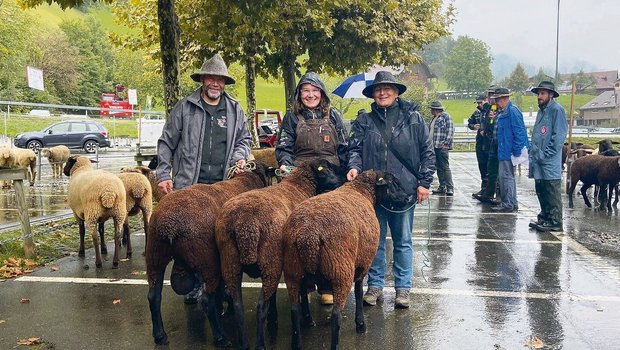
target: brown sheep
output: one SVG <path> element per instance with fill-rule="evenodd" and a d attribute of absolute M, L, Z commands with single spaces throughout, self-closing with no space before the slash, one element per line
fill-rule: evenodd
<path fill-rule="evenodd" d="M 101 253 L 107 253 L 101 231 L 97 232 L 97 223 L 104 222 L 111 217 L 114 222 L 115 232 L 114 237 L 115 249 L 113 261 L 113 267 L 118 268 L 120 246 L 121 242 L 122 226 L 127 215 L 125 189 L 121 180 L 116 175 L 103 170 L 94 170 L 91 165 L 91 159 L 81 156 L 71 156 L 64 167 L 64 174 L 70 178 L 68 193 L 68 202 L 79 225 L 80 245 L 78 256 L 85 257 L 84 244 L 85 224 L 91 234 L 96 255 L 96 267 L 102 267 Z M 99 238 L 101 242 L 101 251 L 99 245 Z"/>
<path fill-rule="evenodd" d="M 585 203 L 587 207 L 592 207 L 586 192 L 588 188 L 594 184 L 603 185 L 609 185 L 609 194 L 607 202 L 607 209 L 611 212 L 611 203 L 612 191 L 616 185 L 620 182 L 620 156 L 613 157 L 609 157 L 602 155 L 591 155 L 576 160 L 572 165 L 570 175 L 570 185 L 568 190 L 569 200 L 569 208 L 573 208 L 573 193 L 578 181 L 582 181 L 583 185 L 580 190 Z"/>
<path fill-rule="evenodd" d="M 64 164 L 68 159 L 70 155 L 70 151 L 68 147 L 63 145 L 60 145 L 49 148 L 41 148 L 41 155 L 47 157 L 52 169 L 52 174 L 53 178 L 61 178 Z"/>
<path fill-rule="evenodd" d="M 275 294 L 282 272 L 281 228 L 291 211 L 304 200 L 320 193 L 331 190 L 341 185 L 345 180 L 344 174 L 339 167 L 332 164 L 326 160 L 314 160 L 301 164 L 279 183 L 273 186 L 244 193 L 227 201 L 216 223 L 215 233 L 217 245 L 221 255 L 222 276 L 233 300 L 239 337 L 239 347 L 244 349 L 249 347 L 244 326 L 244 316 L 241 287 L 241 279 L 244 272 L 253 278 L 262 277 L 262 289 L 257 308 L 257 333 L 256 348 L 264 348 L 264 325 L 269 312 L 269 323 L 272 330 L 277 320 Z"/>
<path fill-rule="evenodd" d="M 393 210 L 400 210 L 409 206 L 409 198 L 397 179 L 392 174 L 370 170 L 362 173 L 354 180 L 331 192 L 308 199 L 291 213 L 283 228 L 284 276 L 291 304 L 292 336 L 292 349 L 301 349 L 301 317 L 306 327 L 314 325 L 308 304 L 307 291 L 315 283 L 327 283 L 332 287 L 334 299 L 331 317 L 331 349 L 338 348 L 341 317 L 352 284 L 355 283 L 356 312 L 355 317 L 356 331 L 363 334 L 366 330 L 362 309 L 363 279 L 369 269 L 378 248 L 380 232 L 379 223 L 374 210 L 376 203 Z"/>
<path fill-rule="evenodd" d="M 152 333 L 156 344 L 161 345 L 168 343 L 168 337 L 165 331 L 161 315 L 162 290 L 165 270 L 170 261 L 174 260 L 170 281 L 173 289 L 178 294 L 187 294 L 194 286 L 194 273 L 197 273 L 202 283 L 203 293 L 201 304 L 208 317 L 214 337 L 214 343 L 218 346 L 229 346 L 230 342 L 223 331 L 216 308 L 218 300 L 213 296 L 221 286 L 220 257 L 216 246 L 214 231 L 216 218 L 227 200 L 246 191 L 267 186 L 274 169 L 258 162 L 254 170 L 235 175 L 232 179 L 212 184 L 197 184 L 173 192 L 163 197 L 154 211 L 149 224 L 149 237 L 146 250 L 146 267 L 149 286 L 148 297 L 153 325 Z"/>
<path fill-rule="evenodd" d="M 273 147 L 268 148 L 252 149 L 250 159 L 254 159 L 263 162 L 272 167 L 278 168 L 278 165 L 275 154 L 275 148 Z"/>

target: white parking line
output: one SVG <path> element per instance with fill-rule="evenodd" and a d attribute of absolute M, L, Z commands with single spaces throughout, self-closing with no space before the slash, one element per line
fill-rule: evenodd
<path fill-rule="evenodd" d="M 502 298 L 537 299 L 556 300 L 583 301 L 620 302 L 620 296 L 586 295 L 579 295 L 565 292 L 555 293 L 542 293 L 519 291 L 476 290 L 455 289 L 413 288 L 410 294 L 419 295 L 467 296 L 471 297 Z M 78 284 L 105 284 L 128 285 L 148 285 L 147 281 L 143 279 L 117 279 L 95 278 L 57 277 L 33 276 L 23 276 L 13 280 L 17 282 L 69 283 Z M 261 282 L 242 282 L 242 288 L 253 288 L 257 289 L 262 287 Z M 392 287 L 385 287 L 383 293 L 390 294 L 395 294 L 395 289 Z M 286 285 L 283 283 L 278 284 L 278 289 L 286 289 Z M 169 280 L 165 280 L 163 285 L 170 285 Z"/>

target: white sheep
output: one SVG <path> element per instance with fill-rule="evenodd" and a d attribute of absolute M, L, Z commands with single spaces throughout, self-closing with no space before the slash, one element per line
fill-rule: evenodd
<path fill-rule="evenodd" d="M 102 266 L 97 227 L 97 222 L 104 222 L 111 217 L 114 221 L 115 233 L 114 237 L 115 249 L 113 261 L 113 267 L 117 269 L 119 260 L 119 253 L 121 242 L 122 227 L 127 215 L 125 188 L 120 178 L 114 174 L 103 170 L 96 170 L 92 168 L 90 159 L 83 156 L 71 156 L 64 167 L 64 174 L 70 178 L 68 193 L 68 202 L 79 224 L 80 240 L 80 248 L 77 256 L 85 257 L 84 246 L 85 224 L 91 234 L 96 255 L 96 267 Z M 101 238 L 102 251 L 106 252 L 102 232 L 100 232 Z"/>
<path fill-rule="evenodd" d="M 21 168 L 26 170 L 27 179 L 32 187 L 34 185 L 36 173 L 36 155 L 31 149 L 22 149 L 0 148 L 0 167 L 17 169 Z"/>
<path fill-rule="evenodd" d="M 145 166 L 135 166 L 137 167 L 129 168 L 124 167 L 120 169 L 122 173 L 140 173 L 147 177 L 148 180 L 151 185 L 153 199 L 158 203 L 164 195 L 161 191 L 157 185 L 156 171 Z"/>
<path fill-rule="evenodd" d="M 59 178 L 62 176 L 62 172 L 64 164 L 68 159 L 70 155 L 70 151 L 68 147 L 63 145 L 60 145 L 49 148 L 42 148 L 41 151 L 42 156 L 46 156 L 52 168 L 52 172 L 53 178 Z"/>
<path fill-rule="evenodd" d="M 130 172 L 119 173 L 118 176 L 124 184 L 126 195 L 126 202 L 127 216 L 123 225 L 123 240 L 126 240 L 127 244 L 127 257 L 131 257 L 132 252 L 128 220 L 130 216 L 134 216 L 141 212 L 144 226 L 145 240 L 148 239 L 148 225 L 152 211 L 153 203 L 153 198 L 151 185 L 146 177 L 140 173 Z"/>

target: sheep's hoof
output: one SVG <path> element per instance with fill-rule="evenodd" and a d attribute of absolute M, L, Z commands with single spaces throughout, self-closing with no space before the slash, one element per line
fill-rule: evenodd
<path fill-rule="evenodd" d="M 117 262 L 113 262 L 113 267 L 111 268 L 116 269 L 120 268 L 119 267 L 119 263 Z"/>
<path fill-rule="evenodd" d="M 127 252 L 126 258 L 129 259 L 131 259 L 132 255 L 132 253 L 131 252 Z"/>
<path fill-rule="evenodd" d="M 85 257 L 85 252 L 83 251 L 79 251 L 78 253 L 78 257 L 83 257 L 81 258 Z"/>
<path fill-rule="evenodd" d="M 162 335 L 154 337 L 155 344 L 158 345 L 165 345 L 169 344 L 169 341 L 166 333 L 165 333 Z"/>
<path fill-rule="evenodd" d="M 98 262 L 95 263 L 97 269 L 98 268 L 102 268 L 102 263 L 100 262 L 96 263 Z"/>
<path fill-rule="evenodd" d="M 220 337 L 214 339 L 214 345 L 221 348 L 232 347 L 232 344 L 230 340 L 224 336 L 220 336 Z"/>
<path fill-rule="evenodd" d="M 107 255 L 108 253 L 107 248 L 102 248 L 101 250 L 101 254 L 103 255 Z"/>
<path fill-rule="evenodd" d="M 366 332 L 366 327 L 365 323 L 358 323 L 360 324 L 356 324 L 356 331 L 358 334 L 362 334 Z"/>

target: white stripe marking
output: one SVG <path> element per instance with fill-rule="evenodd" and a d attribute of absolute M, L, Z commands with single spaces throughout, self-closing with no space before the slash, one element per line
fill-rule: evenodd
<path fill-rule="evenodd" d="M 584 295 L 579 295 L 565 292 L 553 293 L 540 293 L 520 291 L 475 290 L 453 289 L 413 288 L 410 294 L 417 295 L 433 295 L 456 296 L 485 297 L 519 298 L 522 299 L 535 299 L 583 301 L 620 302 L 620 296 Z M 116 279 L 94 278 L 56 277 L 32 276 L 23 276 L 14 280 L 19 282 L 69 283 L 80 284 L 105 284 L 128 285 L 148 285 L 147 281 L 142 279 Z M 262 287 L 262 283 L 258 282 L 243 282 L 241 287 L 258 289 Z M 384 293 L 391 294 L 395 294 L 395 289 L 392 287 L 385 287 Z M 279 283 L 278 289 L 286 289 L 285 283 Z M 169 280 L 165 280 L 164 285 L 170 285 Z"/>

